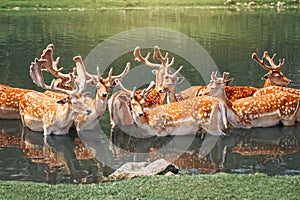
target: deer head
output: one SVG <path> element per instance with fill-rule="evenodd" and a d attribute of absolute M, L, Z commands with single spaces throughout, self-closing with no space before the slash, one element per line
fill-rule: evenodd
<path fill-rule="evenodd" d="M 158 91 L 162 86 L 162 84 L 165 72 L 165 69 L 171 67 L 174 63 L 174 57 L 173 57 L 170 62 L 168 55 L 168 52 L 166 52 L 165 56 L 162 56 L 160 49 L 158 46 L 155 46 L 154 48 L 153 59 L 160 61 L 161 64 L 151 63 L 149 60 L 150 56 L 150 52 L 149 51 L 145 58 L 141 54 L 141 52 L 139 47 L 137 47 L 134 49 L 134 53 L 135 61 L 143 63 L 148 66 L 155 69 L 155 70 L 151 71 L 156 75 L 156 79 L 155 84 L 156 82 L 155 90 Z M 164 94 L 161 95 L 163 101 L 164 98 Z"/>
<path fill-rule="evenodd" d="M 71 104 L 74 110 L 81 113 L 90 114 L 91 112 L 87 106 L 84 102 L 86 96 L 87 95 L 82 93 L 85 88 L 86 84 L 86 79 L 84 74 L 84 70 L 78 66 L 76 68 L 77 75 L 76 79 L 74 83 L 75 87 L 76 88 L 72 90 L 64 89 L 59 87 L 55 84 L 55 80 L 52 80 L 51 84 L 49 86 L 45 83 L 42 71 L 42 67 L 47 60 L 43 59 L 35 59 L 32 63 L 30 67 L 30 75 L 34 83 L 40 87 L 41 87 L 46 90 L 63 93 L 69 95 L 66 97 L 56 102 L 59 104 L 64 104 L 68 103 Z M 74 57 L 73 61 L 78 62 L 78 57 Z"/>
<path fill-rule="evenodd" d="M 274 62 L 274 61 L 276 54 L 274 54 L 272 58 L 269 55 L 267 51 L 265 51 L 261 60 L 257 57 L 256 53 L 253 53 L 252 55 L 252 59 L 258 63 L 261 67 L 267 70 L 269 70 L 269 72 L 262 77 L 262 80 L 266 80 L 265 81 L 264 87 L 276 85 L 281 86 L 286 86 L 290 84 L 291 82 L 291 80 L 286 77 L 280 70 L 284 65 L 285 61 L 285 59 L 279 60 L 279 64 L 277 66 Z M 265 60 L 266 60 L 269 62 L 270 66 L 269 66 L 265 64 Z"/>

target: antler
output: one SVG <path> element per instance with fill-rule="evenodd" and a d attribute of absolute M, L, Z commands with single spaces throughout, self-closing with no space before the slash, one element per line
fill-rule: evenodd
<path fill-rule="evenodd" d="M 284 58 L 279 60 L 279 64 L 277 66 L 274 62 L 274 59 L 276 55 L 275 53 L 272 58 L 269 55 L 267 51 L 265 51 L 261 60 L 257 57 L 256 53 L 253 53 L 252 55 L 252 59 L 257 62 L 260 66 L 267 70 L 279 70 L 284 66 L 285 60 Z M 264 59 L 266 59 L 269 63 L 272 66 L 268 66 L 264 64 Z"/>
<path fill-rule="evenodd" d="M 159 68 L 162 66 L 159 64 L 152 63 L 149 61 L 150 53 L 149 51 L 146 56 L 147 57 L 143 57 L 141 54 L 140 47 L 136 47 L 134 50 L 134 54 L 133 52 L 135 59 L 136 62 L 140 62 L 145 64 L 150 67 L 155 68 Z"/>
<path fill-rule="evenodd" d="M 148 93 L 149 93 L 153 86 L 154 87 L 155 86 L 155 82 L 153 81 L 151 81 L 148 87 L 142 91 L 141 95 L 144 97 L 145 100 Z"/>
<path fill-rule="evenodd" d="M 58 56 L 54 62 L 53 55 L 54 46 L 53 44 L 49 44 L 45 50 L 44 50 L 42 56 L 41 54 L 41 59 L 47 61 L 42 65 L 47 68 L 41 70 L 49 72 L 58 78 L 56 82 L 56 86 L 59 88 L 70 90 L 74 89 L 73 88 L 71 84 L 75 81 L 76 74 L 76 70 L 74 67 L 72 72 L 68 74 L 64 74 L 61 72 L 63 68 L 59 68 L 58 70 L 57 66 L 59 61 L 59 57 Z"/>
<path fill-rule="evenodd" d="M 34 62 L 31 63 L 30 70 L 30 75 L 33 81 L 37 86 L 41 87 L 46 90 L 52 90 L 50 91 L 61 92 L 70 95 L 72 95 L 78 92 L 81 92 L 82 88 L 84 88 L 83 83 L 85 80 L 86 79 L 82 78 L 81 72 L 83 70 L 79 68 L 81 67 L 77 67 L 77 71 L 80 75 L 80 78 L 74 82 L 75 88 L 76 89 L 70 90 L 64 89 L 57 86 L 56 84 L 56 80 L 54 78 L 52 81 L 50 85 L 48 85 L 45 83 L 42 71 L 42 66 L 48 61 L 44 59 L 39 59 L 35 58 Z"/>
<path fill-rule="evenodd" d="M 223 76 L 222 78 L 218 78 L 217 76 L 218 72 L 216 71 L 217 72 L 212 72 L 211 77 L 211 81 L 214 81 L 218 83 L 222 83 L 227 86 L 231 84 L 231 83 L 234 79 L 233 78 L 229 79 L 227 79 L 230 73 L 228 72 L 223 72 Z"/>
<path fill-rule="evenodd" d="M 76 83 L 78 84 L 78 92 L 83 92 L 86 86 L 87 80 L 87 76 L 90 80 L 92 77 L 92 75 L 88 74 L 86 71 L 86 69 L 82 60 L 81 56 L 76 56 L 72 59 L 76 62 L 76 66 L 77 76 L 75 82 Z"/>
<path fill-rule="evenodd" d="M 122 90 L 129 94 L 132 94 L 133 91 L 130 90 L 124 87 L 124 86 L 119 79 L 117 79 L 115 80 L 116 86 L 117 86 Z"/>
<path fill-rule="evenodd" d="M 118 75 L 112 76 L 112 69 L 114 68 L 111 68 L 108 74 L 108 80 L 112 86 L 113 85 L 115 84 L 115 80 L 118 79 L 118 80 L 122 80 L 122 79 L 129 71 L 131 66 L 130 62 L 127 62 L 126 66 L 122 73 Z M 99 78 L 99 74 L 98 72 L 98 76 Z"/>
<path fill-rule="evenodd" d="M 170 63 L 169 61 L 168 52 L 166 52 L 165 56 L 162 56 L 160 49 L 158 46 L 155 46 L 154 49 L 153 58 L 156 60 L 158 60 L 162 63 L 160 64 L 152 63 L 149 61 L 150 53 L 149 51 L 146 56 L 147 57 L 143 57 L 141 54 L 139 46 L 134 49 L 134 53 L 135 61 L 143 63 L 150 67 L 155 68 L 167 67 L 167 68 L 173 65 L 174 63 L 174 56 L 171 61 Z"/>

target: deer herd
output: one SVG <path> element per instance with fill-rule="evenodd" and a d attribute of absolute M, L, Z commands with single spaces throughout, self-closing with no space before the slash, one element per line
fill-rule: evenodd
<path fill-rule="evenodd" d="M 136 87 L 129 89 L 122 84 L 122 80 L 130 70 L 130 62 L 127 63 L 122 73 L 113 76 L 113 68 L 110 69 L 106 78 L 101 75 L 98 67 L 96 75 L 88 73 L 81 57 L 76 55 L 73 59 L 76 65 L 71 72 L 64 74 L 58 66 L 59 58 L 53 59 L 54 45 L 50 43 L 39 58 L 35 58 L 30 67 L 30 76 L 35 84 L 46 91 L 42 92 L 27 89 L 15 88 L 0 84 L 0 119 L 21 119 L 23 126 L 35 131 L 39 131 L 47 135 L 53 134 L 57 135 L 68 134 L 71 127 L 76 128 L 77 132 L 94 128 L 108 107 L 112 127 L 119 126 L 137 126 L 143 135 L 153 136 L 184 135 L 195 134 L 201 129 L 212 135 L 225 135 L 231 128 L 242 128 L 265 127 L 278 125 L 291 126 L 300 119 L 300 90 L 287 87 L 292 82 L 280 71 L 286 60 L 280 60 L 277 66 L 275 62 L 276 53 L 271 57 L 265 51 L 261 59 L 253 52 L 252 59 L 269 72 L 261 78 L 266 81 L 263 88 L 257 88 L 249 86 L 229 86 L 234 79 L 228 79 L 229 73 L 225 72 L 220 77 L 216 72 L 212 72 L 210 83 L 206 86 L 193 86 L 177 93 L 175 86 L 183 81 L 183 77 L 178 76 L 183 67 L 179 67 L 176 71 L 172 69 L 174 58 L 170 59 L 167 51 L 163 57 L 159 47 L 155 46 L 152 61 L 150 61 L 150 51 L 146 56 L 142 55 L 140 48 L 136 47 L 133 52 L 134 60 L 154 69 L 155 81 L 151 82 L 147 88 L 137 89 Z M 96 92 L 94 98 L 90 98 L 85 91 L 87 84 L 95 87 Z M 46 83 L 43 73 L 50 73 L 55 77 L 50 84 Z M 122 89 L 110 95 L 110 90 L 116 86 Z"/>

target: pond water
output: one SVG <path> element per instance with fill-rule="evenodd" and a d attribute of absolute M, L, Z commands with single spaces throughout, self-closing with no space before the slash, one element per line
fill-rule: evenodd
<path fill-rule="evenodd" d="M 251 53 L 256 52 L 260 58 L 266 49 L 270 54 L 277 53 L 277 59 L 285 58 L 286 63 L 282 70 L 285 75 L 293 80 L 291 87 L 300 88 L 300 56 L 300 16 L 298 10 L 286 10 L 279 12 L 275 10 L 210 10 L 176 8 L 170 9 L 88 11 L 20 11 L 0 12 L 0 82 L 11 86 L 42 90 L 34 85 L 28 73 L 29 66 L 35 57 L 39 57 L 43 49 L 51 42 L 55 45 L 55 57 L 60 55 L 60 65 L 68 72 L 74 65 L 72 58 L 77 55 L 88 58 L 91 51 L 108 39 L 125 31 L 133 33 L 115 41 L 120 47 L 130 44 L 134 46 L 143 46 L 140 34 L 129 31 L 153 27 L 174 31 L 192 39 L 206 51 L 213 61 L 213 65 L 221 71 L 228 71 L 234 79 L 233 85 L 249 85 L 257 87 L 264 86 L 261 78 L 266 72 L 251 59 Z M 299 147 L 299 123 L 292 127 L 259 128 L 248 130 L 233 130 L 230 136 L 219 138 L 211 151 L 203 157 L 199 156 L 201 147 L 205 140 L 199 136 L 152 138 L 136 138 L 128 135 L 120 130 L 114 130 L 114 135 L 110 138 L 110 125 L 107 111 L 99 123 L 99 127 L 92 131 L 83 132 L 78 136 L 74 130 L 70 130 L 70 135 L 47 137 L 23 128 L 19 120 L 0 120 L 0 180 L 21 180 L 52 183 L 91 183 L 101 181 L 123 163 L 130 161 L 152 160 L 160 157 L 167 158 L 179 166 L 188 169 L 186 173 L 215 173 L 219 171 L 244 174 L 262 172 L 272 175 L 299 174 L 300 170 Z M 165 49 L 175 56 L 175 68 L 183 64 L 182 74 L 191 85 L 205 84 L 208 77 L 201 77 L 192 62 L 177 54 L 178 49 Z M 126 62 L 132 62 L 132 69 L 137 65 L 133 59 L 132 52 L 127 52 L 108 62 L 109 55 L 100 58 L 99 65 L 104 68 L 104 75 L 112 65 L 116 73 L 122 70 Z M 156 41 L 158 46 L 165 46 L 158 41 L 164 41 L 180 48 L 181 40 L 172 40 L 169 35 L 160 34 Z M 186 53 L 190 56 L 199 54 L 191 47 Z M 144 36 L 145 43 L 157 36 L 149 34 Z M 180 147 L 179 141 L 188 141 L 189 146 Z M 85 59 L 88 69 L 97 67 L 89 65 L 89 59 Z M 131 86 L 136 84 L 128 78 L 127 83 Z M 103 49 L 108 55 L 113 49 Z M 149 73 L 149 79 L 154 78 Z M 107 61 L 107 65 L 101 66 Z"/>

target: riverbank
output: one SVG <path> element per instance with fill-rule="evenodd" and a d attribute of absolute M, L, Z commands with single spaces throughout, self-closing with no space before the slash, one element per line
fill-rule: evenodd
<path fill-rule="evenodd" d="M 190 176 L 186 175 L 169 177 L 165 176 L 145 177 L 128 180 L 98 184 L 78 185 L 62 184 L 56 185 L 40 184 L 25 182 L 20 182 L 0 181 L 0 199 L 37 199 L 144 199 L 221 199 L 298 199 L 300 191 L 300 176 L 281 176 L 269 177 L 263 174 L 247 175 L 237 175 L 220 173 L 215 175 L 194 175 Z"/>
<path fill-rule="evenodd" d="M 33 10 L 77 10 L 95 10 L 118 9 L 145 9 L 156 8 L 189 7 L 193 8 L 197 7 L 202 8 L 215 8 L 213 9 L 222 8 L 244 8 L 242 7 L 250 8 L 275 8 L 279 9 L 286 8 L 300 8 L 300 1 L 296 0 L 292 1 L 292 0 L 285 1 L 269 0 L 252 1 L 246 0 L 200 0 L 202 1 L 194 0 L 175 1 L 169 0 L 160 1 L 158 0 L 151 1 L 143 0 L 86 0 L 81 1 L 63 0 L 54 0 L 50 1 L 32 0 L 28 1 L 12 0 L 2 0 L 0 4 L 0 10 Z"/>

